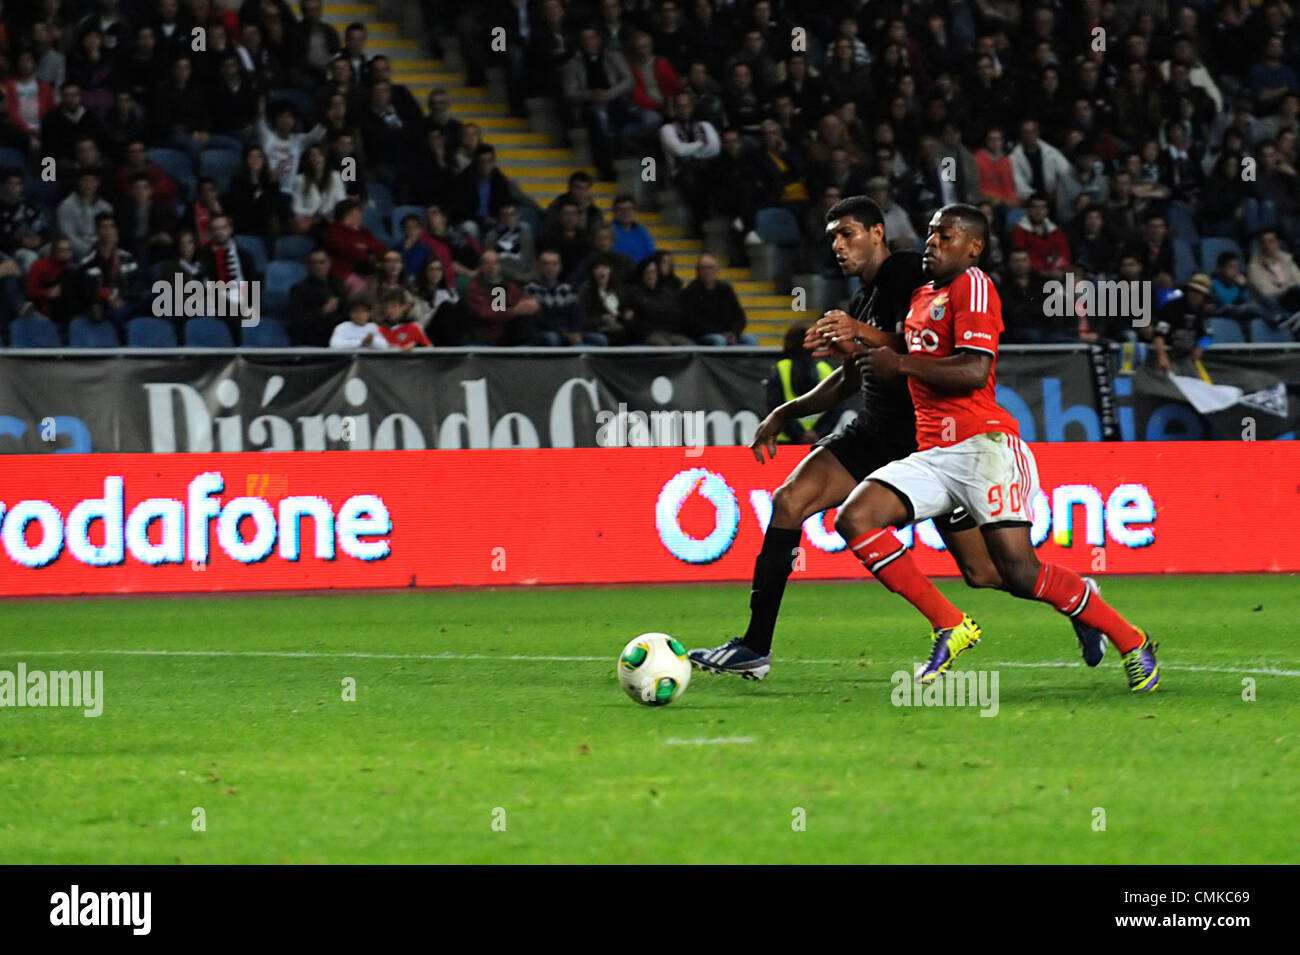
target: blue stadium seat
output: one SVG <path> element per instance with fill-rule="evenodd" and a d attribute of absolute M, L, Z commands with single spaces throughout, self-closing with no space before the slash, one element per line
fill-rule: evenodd
<path fill-rule="evenodd" d="M 780 246 L 790 247 L 800 245 L 802 240 L 797 221 L 792 213 L 782 207 L 773 206 L 757 210 L 755 225 L 755 231 L 765 242 Z"/>
<path fill-rule="evenodd" d="M 204 150 L 223 150 L 237 153 L 242 156 L 245 147 L 239 140 L 229 136 L 221 134 L 210 134 L 208 141 L 203 147 Z"/>
<path fill-rule="evenodd" d="M 1265 343 L 1288 344 L 1293 343 L 1296 339 L 1285 329 L 1277 327 L 1262 318 L 1256 317 L 1250 321 L 1250 341 L 1256 343 Z"/>
<path fill-rule="evenodd" d="M 121 342 L 115 326 L 110 321 L 95 321 L 85 316 L 79 316 L 72 319 L 69 326 L 69 345 L 73 348 L 121 348 Z"/>
<path fill-rule="evenodd" d="M 1183 239 L 1173 238 L 1172 243 L 1174 270 L 1174 278 L 1177 283 L 1182 284 L 1198 271 L 1196 258 L 1192 246 Z"/>
<path fill-rule="evenodd" d="M 391 247 L 395 241 L 389 231 L 385 214 L 378 209 L 371 205 L 367 204 L 364 209 L 363 218 L 363 225 L 374 233 L 378 240 L 387 247 Z"/>
<path fill-rule="evenodd" d="M 60 348 L 61 342 L 57 327 L 48 317 L 40 314 L 34 314 L 16 318 L 12 321 L 9 331 L 11 348 Z"/>
<path fill-rule="evenodd" d="M 184 327 L 184 338 L 186 347 L 209 348 L 231 348 L 234 344 L 229 330 L 225 323 L 219 319 L 207 317 L 196 317 L 186 320 Z"/>
<path fill-rule="evenodd" d="M 1231 251 L 1241 257 L 1242 251 L 1235 239 L 1219 237 L 1206 237 L 1201 244 L 1201 257 L 1202 271 L 1212 274 L 1217 267 L 1217 257 L 1225 251 Z"/>
<path fill-rule="evenodd" d="M 173 348 L 178 346 L 175 330 L 170 322 L 161 318 L 149 316 L 142 316 L 129 320 L 126 325 L 127 347 L 154 348 Z"/>
<path fill-rule="evenodd" d="M 385 218 L 390 214 L 393 208 L 393 200 L 392 193 L 388 186 L 378 181 L 369 180 L 365 183 L 366 201 L 366 209 L 377 209 Z"/>
<path fill-rule="evenodd" d="M 234 240 L 237 247 L 249 255 L 253 260 L 254 266 L 259 274 L 265 271 L 267 264 L 267 255 L 265 244 L 260 236 L 254 235 L 235 235 Z"/>
<path fill-rule="evenodd" d="M 241 346 L 249 348 L 279 348 L 290 347 L 291 343 L 287 330 L 283 322 L 273 318 L 262 316 L 257 325 L 241 327 Z"/>
<path fill-rule="evenodd" d="M 0 168 L 16 168 L 23 172 L 25 179 L 28 175 L 28 168 L 27 157 L 22 151 L 12 147 L 0 147 Z"/>
<path fill-rule="evenodd" d="M 239 171 L 243 158 L 241 154 L 225 149 L 206 149 L 200 154 L 199 169 L 200 176 L 207 176 L 214 180 L 221 195 L 227 195 L 234 175 Z"/>
<path fill-rule="evenodd" d="M 277 260 L 269 262 L 264 274 L 262 304 L 262 315 L 281 316 L 287 315 L 291 287 L 306 278 L 308 274 L 306 266 L 299 262 Z"/>
<path fill-rule="evenodd" d="M 1003 231 L 1005 235 L 1009 236 L 1015 227 L 1027 214 L 1027 210 L 1023 208 L 1008 208 L 1005 214 Z"/>
<path fill-rule="evenodd" d="M 176 180 L 186 201 L 191 201 L 195 197 L 197 184 L 194 166 L 189 155 L 179 150 L 157 147 L 149 149 L 148 154 L 150 162 L 158 166 L 171 177 Z"/>
<path fill-rule="evenodd" d="M 1210 317 L 1208 321 L 1208 331 L 1216 344 L 1229 344 L 1242 343 L 1246 340 L 1240 323 L 1235 319 L 1223 317 Z"/>
<path fill-rule="evenodd" d="M 1200 236 L 1196 226 L 1192 212 L 1185 204 L 1175 201 L 1169 204 L 1167 212 L 1169 226 L 1173 237 L 1181 239 L 1194 246 L 1200 241 Z"/>
<path fill-rule="evenodd" d="M 310 237 L 299 235 L 289 235 L 276 238 L 273 250 L 273 256 L 275 260 L 301 262 L 305 262 L 308 254 L 316 244 Z"/>

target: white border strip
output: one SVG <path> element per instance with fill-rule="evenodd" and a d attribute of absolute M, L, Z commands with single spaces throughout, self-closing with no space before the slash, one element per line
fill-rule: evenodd
<path fill-rule="evenodd" d="M 14 649 L 0 648 L 0 663 L 10 657 L 101 655 L 151 657 L 235 657 L 293 659 L 363 659 L 388 660 L 547 662 L 613 663 L 615 656 L 580 656 L 499 654 L 331 652 L 307 651 L 112 649 Z M 1263 665 L 1251 668 L 1203 666 L 1199 665 L 1162 665 L 1162 669 L 1174 671 L 1290 677 L 1300 677 L 1300 670 L 1279 668 Z M 1085 664 L 1078 661 L 990 661 L 983 668 L 1079 668 Z M 863 659 L 789 659 L 780 662 L 792 664 L 847 666 L 862 663 Z"/>

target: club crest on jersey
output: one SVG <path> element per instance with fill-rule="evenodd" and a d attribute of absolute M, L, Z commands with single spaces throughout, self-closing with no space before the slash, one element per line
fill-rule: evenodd
<path fill-rule="evenodd" d="M 945 313 L 945 306 L 948 300 L 948 295 L 944 291 L 932 301 L 930 313 L 930 319 L 933 321 L 940 321 L 943 317 Z"/>

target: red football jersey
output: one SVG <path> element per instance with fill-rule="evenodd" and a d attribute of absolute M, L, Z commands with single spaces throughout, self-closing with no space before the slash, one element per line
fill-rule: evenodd
<path fill-rule="evenodd" d="M 1000 299 L 991 279 L 978 267 L 970 267 L 945 287 L 935 288 L 931 281 L 914 290 L 904 330 L 909 355 L 921 358 L 947 358 L 964 349 L 986 353 L 993 358 L 995 371 L 999 338 L 1003 328 Z M 942 391 L 911 377 L 908 381 L 916 412 L 918 450 L 952 445 L 978 434 L 996 431 L 1019 435 L 1017 420 L 996 402 L 995 375 L 992 370 L 984 388 L 963 395 Z"/>
<path fill-rule="evenodd" d="M 418 323 L 412 322 L 407 322 L 394 326 L 380 325 L 381 332 L 390 344 L 399 347 L 412 341 L 418 346 L 428 346 L 432 344 Z"/>

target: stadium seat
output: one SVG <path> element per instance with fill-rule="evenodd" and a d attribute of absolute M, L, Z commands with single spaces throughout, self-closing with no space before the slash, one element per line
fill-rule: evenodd
<path fill-rule="evenodd" d="M 765 242 L 784 247 L 798 246 L 802 241 L 797 221 L 792 213 L 782 207 L 775 207 L 760 208 L 756 213 L 755 231 Z"/>
<path fill-rule="evenodd" d="M 284 323 L 274 318 L 264 316 L 254 326 L 241 326 L 241 346 L 248 348 L 279 348 L 290 347 L 291 343 L 287 330 Z"/>
<path fill-rule="evenodd" d="M 186 201 L 191 201 L 195 197 L 197 184 L 194 166 L 189 155 L 179 150 L 157 147 L 148 150 L 149 161 L 158 166 L 171 177 L 176 180 Z"/>
<path fill-rule="evenodd" d="M 229 330 L 225 323 L 219 319 L 207 317 L 196 317 L 186 320 L 184 327 L 184 338 L 186 347 L 209 348 L 231 348 L 234 344 Z"/>
<path fill-rule="evenodd" d="M 200 175 L 212 178 L 216 184 L 220 194 L 224 196 L 228 193 L 233 176 L 239 171 L 243 158 L 241 154 L 224 149 L 206 149 L 200 155 L 199 170 Z"/>
<path fill-rule="evenodd" d="M 25 179 L 28 175 L 28 165 L 26 155 L 18 149 L 11 147 L 0 147 L 0 169 L 16 168 L 23 172 Z"/>
<path fill-rule="evenodd" d="M 1009 236 L 1019 221 L 1027 215 L 1027 211 L 1023 208 L 1008 208 L 1005 214 L 1004 221 L 1004 234 Z"/>
<path fill-rule="evenodd" d="M 9 328 L 10 344 L 11 348 L 60 348 L 61 342 L 57 327 L 48 317 L 40 314 L 34 314 L 15 318 Z"/>
<path fill-rule="evenodd" d="M 256 235 L 234 235 L 235 245 L 250 256 L 258 273 L 263 273 L 266 268 L 268 259 L 265 245 L 261 237 Z"/>
<path fill-rule="evenodd" d="M 1181 285 L 1198 271 L 1196 258 L 1192 246 L 1183 239 L 1173 238 L 1172 243 L 1174 270 L 1174 280 Z"/>
<path fill-rule="evenodd" d="M 149 316 L 143 316 L 129 320 L 126 325 L 127 347 L 152 348 L 173 348 L 178 346 L 175 330 L 170 322 L 161 318 Z"/>
<path fill-rule="evenodd" d="M 389 231 L 385 214 L 372 205 L 368 204 L 364 207 L 363 225 L 374 233 L 377 239 L 386 247 L 390 247 L 394 244 L 394 240 Z"/>
<path fill-rule="evenodd" d="M 283 261 L 276 259 L 267 264 L 263 284 L 262 315 L 283 316 L 287 314 L 291 287 L 307 277 L 308 271 L 304 264 L 294 261 Z"/>
<path fill-rule="evenodd" d="M 233 152 L 243 155 L 245 147 L 239 140 L 229 136 L 221 134 L 210 134 L 208 141 L 203 147 L 204 150 L 221 150 Z"/>
<path fill-rule="evenodd" d="M 1283 344 L 1292 344 L 1295 340 L 1290 332 L 1285 329 L 1273 325 L 1263 318 L 1256 317 L 1251 320 L 1249 328 L 1251 342 L 1258 343 Z"/>
<path fill-rule="evenodd" d="M 121 348 L 121 342 L 115 326 L 109 321 L 95 321 L 85 316 L 79 316 L 72 319 L 69 326 L 69 345 L 73 348 Z"/>
<path fill-rule="evenodd" d="M 1179 202 L 1170 202 L 1167 213 L 1169 226 L 1173 237 L 1181 239 L 1194 246 L 1201 240 L 1192 213 L 1186 205 Z"/>
<path fill-rule="evenodd" d="M 458 294 L 463 294 L 470 281 L 470 276 L 458 274 L 455 278 L 455 283 L 457 288 Z"/>
<path fill-rule="evenodd" d="M 1218 256 L 1224 252 L 1229 251 L 1241 256 L 1243 252 L 1234 238 L 1208 237 L 1201 242 L 1201 257 L 1202 271 L 1212 274 L 1217 267 Z"/>
<path fill-rule="evenodd" d="M 305 263 L 308 253 L 315 247 L 315 243 L 310 237 L 299 235 L 291 235 L 278 237 L 275 242 L 273 252 L 275 260 Z"/>
<path fill-rule="evenodd" d="M 370 180 L 365 183 L 366 199 L 365 205 L 367 209 L 376 209 L 386 218 L 391 212 L 393 208 L 393 199 L 391 189 L 386 185 L 377 181 Z"/>
<path fill-rule="evenodd" d="M 1242 343 L 1246 340 L 1239 322 L 1235 319 L 1223 317 L 1210 317 L 1207 322 L 1210 335 L 1216 344 L 1229 344 Z"/>

